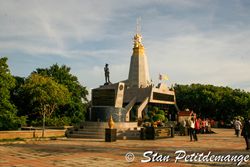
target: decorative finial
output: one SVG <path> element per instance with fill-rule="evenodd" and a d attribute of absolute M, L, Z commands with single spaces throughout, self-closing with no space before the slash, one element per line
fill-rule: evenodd
<path fill-rule="evenodd" d="M 114 124 L 115 124 L 113 120 L 112 116 L 111 114 L 108 122 L 108 125 L 111 130 L 112 129 L 114 128 Z"/>
<path fill-rule="evenodd" d="M 141 17 L 138 17 L 137 20 L 136 29 L 136 33 L 133 40 L 134 40 L 134 47 L 144 46 L 142 44 L 141 28 Z"/>

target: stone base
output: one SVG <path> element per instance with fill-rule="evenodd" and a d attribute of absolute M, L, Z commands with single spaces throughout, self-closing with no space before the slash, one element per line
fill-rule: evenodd
<path fill-rule="evenodd" d="M 104 83 L 104 85 L 112 85 L 112 83 L 111 82 L 108 82 Z"/>
<path fill-rule="evenodd" d="M 105 130 L 105 142 L 115 142 L 117 137 L 117 129 L 113 129 L 107 128 Z"/>
<path fill-rule="evenodd" d="M 174 128 L 172 127 L 144 127 L 146 128 L 141 128 L 140 135 L 141 140 L 150 139 L 148 140 L 152 139 L 151 140 L 162 138 L 165 138 L 174 137 Z"/>
<path fill-rule="evenodd" d="M 92 121 L 99 122 L 107 122 L 112 114 L 113 122 L 125 122 L 126 118 L 126 110 L 123 108 L 118 108 L 110 106 L 96 106 L 91 108 L 90 116 L 91 116 L 90 120 Z"/>

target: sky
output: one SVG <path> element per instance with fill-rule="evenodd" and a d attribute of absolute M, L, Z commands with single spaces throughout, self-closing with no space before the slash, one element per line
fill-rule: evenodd
<path fill-rule="evenodd" d="M 17 0 L 0 0 L 0 57 L 8 57 L 8 64 L 12 74 L 16 76 L 26 77 L 37 68 L 47 68 L 54 64 L 65 65 L 69 66 L 73 75 L 77 76 L 81 84 L 85 86 L 90 90 L 104 84 L 104 65 L 108 62 L 110 70 L 110 80 L 114 83 L 128 78 L 129 66 L 133 43 L 132 39 L 136 31 L 136 18 L 141 17 L 141 29 L 142 39 L 148 59 L 150 76 L 155 84 L 157 84 L 159 74 L 168 74 L 169 80 L 165 82 L 170 86 L 174 84 L 187 84 L 196 83 L 230 87 L 250 91 L 250 0 L 125 0 Z"/>

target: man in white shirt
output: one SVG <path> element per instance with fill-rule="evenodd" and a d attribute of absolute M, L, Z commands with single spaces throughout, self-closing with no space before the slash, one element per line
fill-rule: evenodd
<path fill-rule="evenodd" d="M 240 119 L 236 119 L 235 123 L 234 124 L 237 137 L 239 137 L 240 132 L 242 125 L 240 121 L 238 120 Z"/>
<path fill-rule="evenodd" d="M 195 119 L 192 117 L 190 121 L 190 140 L 191 142 L 193 138 L 195 142 L 196 140 L 197 142 L 197 138 L 195 128 Z"/>

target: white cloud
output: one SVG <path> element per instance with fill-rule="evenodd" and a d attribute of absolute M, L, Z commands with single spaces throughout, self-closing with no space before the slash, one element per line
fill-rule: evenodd
<path fill-rule="evenodd" d="M 35 57 L 44 58 L 43 66 L 48 66 L 59 61 L 71 67 L 73 72 L 89 87 L 99 86 L 103 81 L 103 67 L 104 63 L 110 63 L 111 77 L 114 82 L 127 78 L 130 58 L 132 51 L 132 35 L 134 31 L 136 17 L 142 16 L 142 30 L 152 78 L 157 82 L 158 73 L 167 72 L 172 83 L 190 83 L 195 82 L 238 87 L 248 90 L 250 86 L 245 83 L 250 83 L 249 73 L 250 61 L 249 55 L 250 31 L 249 13 L 248 6 L 238 1 L 229 3 L 218 2 L 214 3 L 210 1 L 174 0 L 136 0 L 123 1 L 109 0 L 99 1 L 95 0 L 89 1 L 66 1 L 62 0 L 46 1 L 8 0 L 10 1 L 1 1 L 0 12 L 0 54 L 13 54 L 9 62 L 21 63 L 15 57 L 20 53 Z M 15 64 L 19 67 L 26 67 L 27 64 Z M 52 56 L 49 62 L 45 59 Z M 23 56 L 24 60 L 30 57 Z M 17 72 L 24 70 L 18 68 Z M 35 69 L 29 69 L 30 73 Z"/>
<path fill-rule="evenodd" d="M 78 42 L 98 39 L 105 30 L 102 28 L 110 16 L 110 11 L 106 4 L 92 3 L 89 1 L 74 1 L 77 3 L 73 3 L 68 1 L 30 1 L 30 3 L 24 3 L 21 1 L 16 1 L 16 4 L 11 1 L 5 1 L 1 4 L 0 11 L 1 23 L 0 34 L 0 38 L 4 45 L 0 45 L 1 49 L 14 49 L 18 48 L 30 54 L 51 54 L 55 53 L 64 56 L 63 52 L 67 52 L 68 39 L 73 39 Z M 23 40 L 16 40 L 20 38 Z M 8 42 L 4 41 L 5 38 Z"/>
<path fill-rule="evenodd" d="M 190 83 L 194 82 L 201 83 L 207 83 L 219 85 L 227 85 L 231 86 L 250 81 L 250 73 L 249 69 L 250 65 L 249 56 L 250 50 L 248 46 L 250 40 L 245 38 L 250 32 L 246 30 L 244 33 L 231 33 L 230 36 L 224 32 L 218 32 L 210 34 L 193 34 L 179 37 L 179 36 L 160 41 L 149 43 L 149 58 L 151 61 L 151 67 L 153 67 L 153 73 L 157 74 L 162 72 L 171 73 L 170 75 L 173 80 L 172 82 Z"/>

